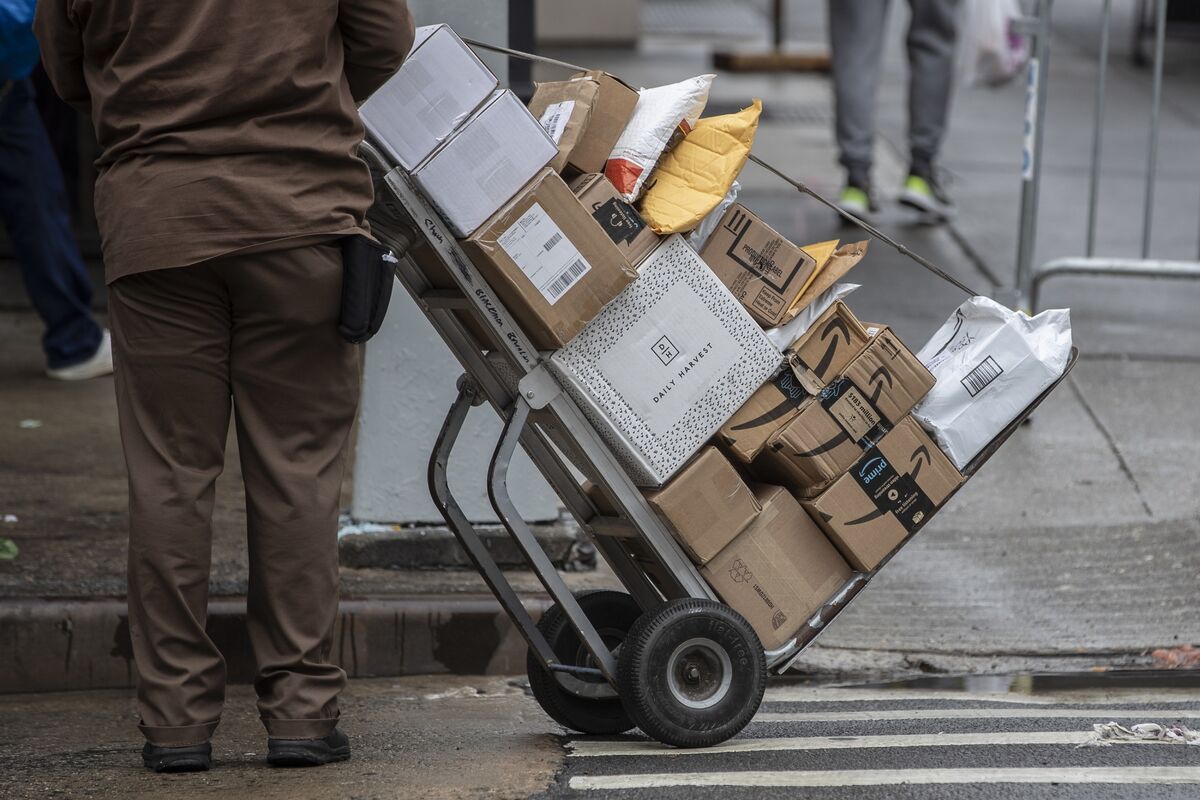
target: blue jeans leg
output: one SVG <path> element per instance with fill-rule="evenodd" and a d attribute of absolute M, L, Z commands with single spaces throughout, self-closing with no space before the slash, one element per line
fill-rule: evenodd
<path fill-rule="evenodd" d="M 101 343 L 102 331 L 91 314 L 92 286 L 71 227 L 62 175 L 35 107 L 32 84 L 27 80 L 18 82 L 0 103 L 0 215 L 13 246 L 31 302 L 46 326 L 42 342 L 50 369 L 65 367 L 90 359 Z"/>

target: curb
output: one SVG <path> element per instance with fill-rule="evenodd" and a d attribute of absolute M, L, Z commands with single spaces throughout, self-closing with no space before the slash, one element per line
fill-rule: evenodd
<path fill-rule="evenodd" d="M 344 568 L 419 569 L 474 568 L 456 537 L 444 526 L 405 526 L 343 521 L 338 537 L 339 562 Z M 587 571 L 596 567 L 596 551 L 574 522 L 531 523 L 530 528 L 538 542 L 556 567 L 570 571 Z M 527 561 L 513 537 L 500 525 L 480 525 L 475 528 L 482 542 L 498 565 L 504 568 L 528 569 Z"/>
<path fill-rule="evenodd" d="M 525 672 L 526 644 L 494 599 L 485 595 L 428 595 L 342 600 L 334 631 L 333 658 L 352 678 L 431 674 L 515 674 Z M 0 693 L 129 688 L 134 686 L 136 671 L 132 661 L 126 605 L 122 599 L 48 601 L 0 600 Z M 254 663 L 247 636 L 244 598 L 223 598 L 210 601 L 207 630 L 226 658 L 229 683 L 251 683 L 254 677 Z M 550 605 L 548 598 L 533 595 L 522 598 L 525 606 L 536 619 Z"/>

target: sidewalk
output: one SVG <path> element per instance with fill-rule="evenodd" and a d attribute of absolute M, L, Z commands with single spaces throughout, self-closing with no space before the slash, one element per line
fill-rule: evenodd
<path fill-rule="evenodd" d="M 1200 622 L 1187 603 L 1200 575 L 1196 536 L 1200 529 L 1200 420 L 1190 400 L 1200 388 L 1199 285 L 1177 283 L 1062 281 L 1047 288 L 1046 303 L 1074 306 L 1076 340 L 1085 353 L 1072 378 L 811 650 L 802 665 L 811 670 L 864 673 L 1085 668 L 1146 663 L 1149 648 L 1200 641 Z M 0 528 L 22 548 L 16 561 L 0 562 L 0 652 L 11 654 L 21 675 L 75 687 L 128 685 L 130 668 L 120 640 L 124 563 L 124 483 L 110 378 L 75 387 L 40 378 L 36 322 L 28 312 L 0 312 L 0 514 L 18 517 Z M 339 654 L 354 675 L 391 674 L 406 671 L 522 671 L 522 646 L 474 573 L 342 569 L 346 610 L 339 628 Z M 996 288 L 989 275 L 1008 279 L 1015 256 L 1022 89 L 1016 85 L 993 91 L 959 92 L 946 155 L 961 209 L 954 229 L 916 227 L 890 205 L 881 227 L 985 294 Z M 1087 52 L 1074 43 L 1091 35 L 1079 1 L 1063 0 L 1051 76 L 1051 123 L 1074 128 L 1048 135 L 1041 259 L 1082 248 L 1082 208 L 1077 201 L 1091 82 Z M 755 151 L 828 195 L 836 193 L 841 177 L 835 166 L 827 80 L 812 75 L 719 76 L 709 106 L 722 112 L 761 96 L 768 108 Z M 917 348 L 963 299 L 959 292 L 877 242 L 851 278 L 864 286 L 848 300 L 860 317 L 889 324 Z M 706 6 L 654 2 L 656 25 L 636 51 L 576 50 L 548 54 L 617 72 L 633 83 L 656 86 L 707 70 L 710 47 L 752 42 L 701 25 L 715 16 L 694 13 L 687 37 L 670 33 L 673 10 Z M 1173 76 L 1164 112 L 1163 189 L 1156 226 L 1168 255 L 1187 257 L 1183 239 L 1194 234 L 1200 161 L 1194 156 L 1200 77 Z M 212 593 L 221 600 L 214 624 L 233 648 L 241 644 L 239 598 L 245 592 L 244 520 L 234 448 L 218 487 Z M 839 226 L 832 213 L 750 164 L 743 174 L 743 201 L 797 243 L 865 236 Z M 1133 155 L 1141 118 L 1110 101 L 1112 169 L 1106 176 L 1102 253 L 1136 240 L 1136 218 L 1122 202 L 1138 186 Z M 903 177 L 904 70 L 898 30 L 889 49 L 881 100 L 876 182 L 886 195 Z M 1140 110 L 1148 96 L 1125 61 L 1115 62 L 1111 84 L 1127 106 Z M 794 21 L 794 38 L 821 40 L 824 14 Z M 512 573 L 535 610 L 545 601 L 531 575 Z M 610 585 L 612 577 L 603 571 L 567 575 L 578 586 Z M 534 76 L 546 80 L 562 74 L 539 66 Z M 760 37 L 747 23 L 732 33 Z"/>

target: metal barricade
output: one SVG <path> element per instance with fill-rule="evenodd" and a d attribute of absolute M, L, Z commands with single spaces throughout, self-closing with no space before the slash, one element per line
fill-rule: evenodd
<path fill-rule="evenodd" d="M 1095 254 L 1107 77 L 1112 29 L 1112 0 L 1103 0 L 1093 118 L 1085 253 L 1081 256 L 1063 257 L 1040 263 L 1034 262 L 1041 180 L 1042 155 L 1054 0 L 1034 0 L 1032 14 L 1016 22 L 1015 28 L 1032 39 L 1032 56 L 1027 67 L 1026 107 L 1018 252 L 1014 284 L 1018 307 L 1037 312 L 1042 282 L 1052 277 L 1066 275 L 1172 278 L 1200 278 L 1200 261 L 1154 259 L 1150 254 L 1153 225 L 1168 0 L 1144 0 L 1153 9 L 1154 49 L 1152 63 L 1152 87 L 1140 250 L 1140 257 L 1102 257 Z"/>

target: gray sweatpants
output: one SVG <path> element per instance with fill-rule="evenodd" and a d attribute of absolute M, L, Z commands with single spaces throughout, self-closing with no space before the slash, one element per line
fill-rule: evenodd
<path fill-rule="evenodd" d="M 841 163 L 848 171 L 852 180 L 869 180 L 873 148 L 875 108 L 890 0 L 829 0 L 829 20 L 836 113 L 836 131 Z M 959 0 L 908 0 L 912 15 L 906 41 L 909 70 L 908 105 L 909 114 L 908 141 L 912 165 L 919 170 L 928 169 L 937 155 L 945 132 L 954 77 L 954 56 L 957 33 Z"/>

